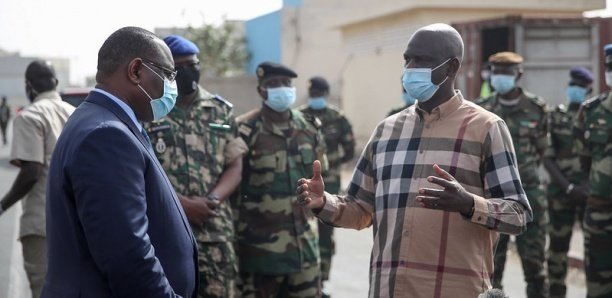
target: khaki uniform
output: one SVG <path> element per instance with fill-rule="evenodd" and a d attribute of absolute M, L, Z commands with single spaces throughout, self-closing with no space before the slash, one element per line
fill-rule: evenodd
<path fill-rule="evenodd" d="M 146 125 L 146 129 L 157 157 L 177 193 L 189 197 L 193 196 L 206 197 L 216 185 L 226 166 L 245 152 L 246 147 L 240 138 L 236 138 L 237 128 L 233 116 L 232 105 L 225 100 L 199 87 L 196 98 L 188 110 L 184 110 L 177 106 L 164 118 Z M 200 283 L 199 297 L 236 297 L 237 263 L 232 242 L 234 238 L 233 216 L 229 201 L 224 201 L 215 210 L 220 216 L 208 219 L 202 226 L 191 226 L 199 248 L 199 261 Z"/>
<path fill-rule="evenodd" d="M 315 159 L 321 160 L 326 171 L 325 142 L 313 119 L 308 119 L 298 110 L 291 110 L 291 118 L 286 125 L 275 123 L 266 118 L 260 110 L 254 110 L 239 118 L 239 133 L 248 146 L 249 150 L 243 161 L 244 166 L 240 200 L 237 205 L 239 210 L 237 226 L 237 252 L 239 257 L 241 274 L 244 284 L 242 293 L 244 297 L 314 297 L 320 295 L 319 249 L 318 242 L 317 220 L 310 211 L 302 207 L 296 200 L 295 187 L 299 178 L 312 176 L 312 164 Z"/>
<path fill-rule="evenodd" d="M 537 169 L 541 163 L 541 158 L 548 146 L 547 134 L 548 130 L 547 110 L 543 100 L 537 96 L 523 91 L 518 104 L 513 106 L 505 106 L 500 103 L 497 92 L 487 98 L 479 100 L 478 104 L 501 117 L 506 123 L 510 132 L 516 154 L 520 177 L 524 189 L 533 212 L 533 221 L 529 223 L 526 231 L 516 237 L 517 248 L 520 256 L 527 286 L 527 297 L 548 297 L 548 286 L 545 262 L 546 230 L 548 222 L 547 211 L 548 207 L 546 198 Z M 500 288 L 505 264 L 507 245 L 509 238 L 507 234 L 501 234 L 494 257 L 494 266 L 493 287 Z"/>
<path fill-rule="evenodd" d="M 35 162 L 43 164 L 43 171 L 39 179 L 22 201 L 23 209 L 20 225 L 20 237 L 22 241 L 24 264 L 34 298 L 39 296 L 45 279 L 47 265 L 46 250 L 46 227 L 45 204 L 47 175 L 50 160 L 58 138 L 68 118 L 74 110 L 73 106 L 61 100 L 59 93 L 53 91 L 39 94 L 34 100 L 32 104 L 23 109 L 15 118 L 13 122 L 13 138 L 10 161 L 13 165 L 20 166 L 22 161 Z"/>

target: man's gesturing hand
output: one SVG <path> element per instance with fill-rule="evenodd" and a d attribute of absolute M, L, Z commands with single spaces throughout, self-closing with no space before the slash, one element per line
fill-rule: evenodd
<path fill-rule="evenodd" d="M 436 164 L 434 164 L 433 168 L 438 177 L 434 176 L 430 176 L 427 178 L 429 182 L 442 186 L 442 190 L 427 188 L 419 188 L 419 195 L 415 198 L 421 207 L 433 209 L 437 209 L 452 212 L 459 212 L 465 215 L 470 215 L 474 202 L 473 196 L 465 190 L 463 186 L 460 185 L 456 179 L 447 172 L 442 169 Z"/>
<path fill-rule="evenodd" d="M 313 177 L 309 179 L 302 178 L 298 180 L 298 185 L 296 190 L 298 202 L 305 207 L 312 209 L 319 209 L 323 207 L 325 203 L 324 194 L 324 182 L 321 175 L 321 165 L 319 160 L 315 160 L 313 164 Z"/>

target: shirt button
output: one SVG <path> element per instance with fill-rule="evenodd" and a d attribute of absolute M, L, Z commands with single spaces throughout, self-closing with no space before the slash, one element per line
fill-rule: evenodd
<path fill-rule="evenodd" d="M 482 217 L 480 216 L 478 216 L 477 221 L 481 221 Z"/>

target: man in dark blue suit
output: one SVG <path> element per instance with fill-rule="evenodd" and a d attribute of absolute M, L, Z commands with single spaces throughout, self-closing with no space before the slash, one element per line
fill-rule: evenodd
<path fill-rule="evenodd" d="M 197 285 L 197 248 L 188 223 L 171 185 L 155 156 L 148 139 L 142 132 L 141 121 L 146 122 L 161 118 L 171 110 L 177 95 L 173 59 L 167 45 L 152 33 L 141 28 L 127 27 L 115 32 L 105 41 L 98 54 L 97 86 L 69 119 L 59 139 L 51 160 L 47 196 L 48 271 L 42 297 L 195 297 Z"/>

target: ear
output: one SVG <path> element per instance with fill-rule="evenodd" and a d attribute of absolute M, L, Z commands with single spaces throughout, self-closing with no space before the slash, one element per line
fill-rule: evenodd
<path fill-rule="evenodd" d="M 140 75 L 140 71 L 142 67 L 142 59 L 138 58 L 135 58 L 128 63 L 127 68 L 127 74 L 128 78 L 132 83 L 136 84 L 140 84 L 141 80 Z"/>
<path fill-rule="evenodd" d="M 458 58 L 453 58 L 448 62 L 449 66 L 447 69 L 447 76 L 451 77 L 455 77 L 459 69 L 461 64 Z"/>
<path fill-rule="evenodd" d="M 522 76 L 523 74 L 523 69 L 521 68 L 519 68 L 518 71 L 516 78 L 517 83 L 518 82 Z"/>
<path fill-rule="evenodd" d="M 267 100 L 267 90 L 259 85 L 256 88 L 258 93 L 262 99 Z"/>

